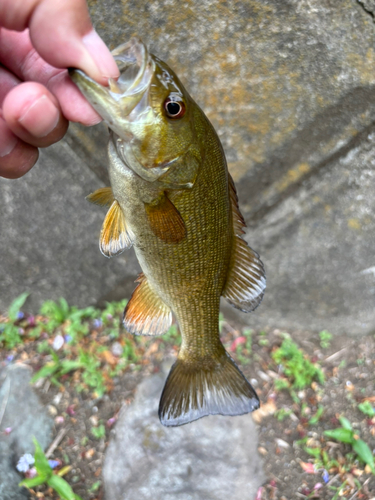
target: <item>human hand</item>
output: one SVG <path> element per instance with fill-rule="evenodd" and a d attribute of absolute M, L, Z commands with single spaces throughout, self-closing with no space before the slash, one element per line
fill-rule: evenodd
<path fill-rule="evenodd" d="M 18 178 L 25 174 L 37 161 L 39 147 L 46 147 L 60 140 L 64 135 L 68 126 L 68 121 L 75 121 L 89 126 L 100 122 L 101 118 L 91 107 L 71 81 L 65 68 L 72 67 L 79 68 L 101 84 L 106 85 L 109 77 L 115 78 L 119 76 L 117 66 L 108 49 L 93 29 L 85 0 L 0 0 L 0 176 L 8 178 Z"/>

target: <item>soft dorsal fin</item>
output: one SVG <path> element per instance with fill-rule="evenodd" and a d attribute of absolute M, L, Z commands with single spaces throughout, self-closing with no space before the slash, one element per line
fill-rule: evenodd
<path fill-rule="evenodd" d="M 111 187 L 105 187 L 97 189 L 97 190 L 86 197 L 87 200 L 92 203 L 101 206 L 106 206 L 110 207 L 114 200 L 114 198 L 113 193 Z"/>
<path fill-rule="evenodd" d="M 229 174 L 229 194 L 232 208 L 233 228 L 234 232 L 233 245 L 229 270 L 225 286 L 222 294 L 229 302 L 233 306 L 245 312 L 249 312 L 255 309 L 260 303 L 263 297 L 266 286 L 265 272 L 262 261 L 259 259 L 259 255 L 248 246 L 245 240 L 242 239 L 246 225 L 238 206 L 238 199 L 234 183 Z"/>
<path fill-rule="evenodd" d="M 138 335 L 159 335 L 164 333 L 168 330 L 172 323 L 172 314 L 170 309 L 162 300 L 151 288 L 146 277 L 141 273 L 137 280 L 138 284 L 124 312 L 124 325 L 126 330 L 131 333 Z"/>
<path fill-rule="evenodd" d="M 132 236 L 127 226 L 124 214 L 118 202 L 114 200 L 107 213 L 103 223 L 99 241 L 99 247 L 102 254 L 108 257 L 112 257 L 121 253 L 132 246 Z"/>
<path fill-rule="evenodd" d="M 163 241 L 167 243 L 178 243 L 183 240 L 186 235 L 186 228 L 183 220 L 180 214 L 176 208 L 165 193 L 154 203 L 145 204 L 145 208 L 150 226 L 154 234 Z"/>

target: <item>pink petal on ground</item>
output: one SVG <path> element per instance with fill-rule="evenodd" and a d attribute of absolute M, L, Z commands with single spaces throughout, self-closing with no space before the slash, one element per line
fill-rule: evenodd
<path fill-rule="evenodd" d="M 306 463 L 301 461 L 300 464 L 300 465 L 305 472 L 311 474 L 315 474 L 314 465 L 315 464 L 310 463 Z"/>
<path fill-rule="evenodd" d="M 262 496 L 264 489 L 263 487 L 259 487 L 255 500 L 262 500 Z"/>
<path fill-rule="evenodd" d="M 232 343 L 230 347 L 231 352 L 232 351 L 235 351 L 238 345 L 245 344 L 246 342 L 246 338 L 243 336 L 239 336 L 241 337 L 237 337 Z"/>

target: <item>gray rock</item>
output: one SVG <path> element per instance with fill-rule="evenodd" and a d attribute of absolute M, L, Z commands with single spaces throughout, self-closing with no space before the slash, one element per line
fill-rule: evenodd
<path fill-rule="evenodd" d="M 34 454 L 33 435 L 38 441 L 44 450 L 51 440 L 53 421 L 49 418 L 29 384 L 31 376 L 31 370 L 26 365 L 14 364 L 0 370 L 0 418 L 0 455 L 0 500 L 23 500 L 29 497 L 27 490 L 18 486 L 23 477 L 17 472 L 16 467 L 19 458 L 26 453 Z M 8 428 L 12 429 L 9 434 L 3 432 Z"/>
<path fill-rule="evenodd" d="M 116 259 L 108 259 L 101 255 L 98 246 L 98 239 L 105 211 L 87 202 L 84 198 L 101 185 L 97 177 L 80 159 L 64 141 L 54 146 L 42 151 L 37 165 L 23 178 L 16 181 L 0 180 L 1 202 L 0 232 L 2 236 L 0 245 L 2 252 L 2 264 L 0 272 L 0 310 L 4 310 L 9 301 L 24 291 L 32 292 L 25 307 L 34 312 L 43 300 L 65 297 L 71 305 L 85 306 L 95 303 L 114 288 L 119 281 L 126 276 L 127 260 L 133 273 L 128 283 L 127 296 L 132 291 L 134 278 L 137 268 L 136 260 L 132 251 Z"/>
<path fill-rule="evenodd" d="M 371 272 L 359 280 L 358 273 L 372 267 L 373 235 L 363 213 L 374 219 L 373 205 L 368 198 L 369 188 L 366 183 L 349 181 L 350 162 L 345 165 L 345 158 L 354 158 L 359 169 L 362 161 L 356 152 L 359 147 L 373 148 L 367 138 L 375 118 L 375 40 L 373 0 L 343 0 L 339 3 L 316 0 L 258 0 L 215 2 L 165 0 L 91 1 L 89 5 L 95 27 L 112 49 L 135 34 L 141 36 L 153 52 L 171 65 L 213 124 L 222 140 L 231 173 L 238 186 L 240 205 L 249 227 L 248 242 L 261 253 L 267 271 L 268 287 L 264 302 L 256 312 L 243 318 L 254 326 L 329 328 L 332 332 L 365 333 L 375 330 L 375 313 L 368 308 L 372 298 Z M 105 151 L 106 135 L 103 125 L 87 129 L 74 124 L 63 143 L 43 152 L 38 166 L 20 181 L 0 181 L 1 228 L 0 310 L 5 308 L 14 297 L 26 289 L 34 291 L 27 306 L 34 308 L 47 298 L 66 297 L 71 304 L 86 305 L 130 296 L 138 269 L 134 254 L 127 252 L 108 262 L 97 250 L 97 238 L 104 214 L 100 208 L 89 206 L 82 198 L 92 190 L 108 182 Z M 331 224 L 327 214 L 310 196 L 318 196 L 330 206 Z M 350 218 L 343 202 L 350 203 Z"/>
<path fill-rule="evenodd" d="M 249 315 L 241 314 L 241 319 L 252 326 L 265 325 L 288 329 L 292 324 L 294 328 L 320 330 L 327 329 L 332 333 L 364 334 L 375 329 L 375 219 L 373 215 L 375 211 L 375 147 L 375 126 L 360 143 L 341 156 L 332 160 L 329 165 L 314 176 L 304 181 L 298 190 L 279 203 L 277 209 L 268 212 L 259 224 L 252 228 L 248 237 L 251 241 L 255 241 L 267 267 L 268 287 L 263 303 L 255 313 Z M 233 312 L 224 304 L 224 312 L 228 317 Z"/>
<path fill-rule="evenodd" d="M 364 10 L 372 16 L 374 17 L 375 15 L 375 0 L 358 0 L 359 3 L 363 6 Z"/>
<path fill-rule="evenodd" d="M 260 460 L 257 450 L 257 433 L 251 415 L 232 417 L 210 416 L 178 428 L 165 428 L 159 422 L 157 410 L 165 376 L 155 375 L 146 380 L 140 385 L 134 402 L 131 406 L 123 408 L 110 440 L 106 455 L 103 473 L 106 500 L 175 500 L 228 500 L 252 500 L 264 479 Z"/>

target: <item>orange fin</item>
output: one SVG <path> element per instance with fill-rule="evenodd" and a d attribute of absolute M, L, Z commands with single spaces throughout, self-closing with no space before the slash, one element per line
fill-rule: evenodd
<path fill-rule="evenodd" d="M 129 302 L 126 307 L 124 314 L 124 325 L 126 330 L 131 333 L 138 335 L 160 335 L 166 332 L 172 324 L 172 314 L 170 309 L 151 288 L 146 277 L 141 273 L 137 280 L 138 284 Z"/>
<path fill-rule="evenodd" d="M 159 406 L 159 417 L 162 424 L 166 426 L 176 426 L 185 424 L 205 416 L 214 414 L 229 415 L 239 415 L 251 412 L 259 408 L 259 400 L 257 394 L 228 354 L 223 348 L 223 355 L 218 359 L 202 360 L 200 364 L 188 362 L 178 358 L 176 362 L 172 367 L 164 387 Z"/>
<path fill-rule="evenodd" d="M 86 197 L 87 200 L 92 203 L 101 206 L 111 206 L 114 200 L 114 198 L 112 190 L 110 187 L 103 187 L 105 188 L 100 188 Z"/>
<path fill-rule="evenodd" d="M 108 257 L 112 257 L 121 253 L 132 246 L 132 235 L 127 227 L 125 217 L 119 203 L 115 200 L 108 211 L 103 223 L 99 243 L 99 247 L 102 254 Z"/>
<path fill-rule="evenodd" d="M 156 204 L 145 204 L 145 208 L 150 226 L 154 234 L 163 241 L 167 243 L 178 243 L 184 239 L 186 235 L 186 228 L 183 219 L 178 211 L 166 194 L 163 194 Z"/>
<path fill-rule="evenodd" d="M 233 306 L 245 312 L 249 312 L 255 309 L 260 303 L 263 297 L 266 286 L 266 279 L 263 264 L 256 252 L 252 250 L 242 238 L 246 226 L 243 218 L 238 206 L 238 200 L 234 183 L 229 174 L 229 191 L 232 209 L 234 235 L 231 261 L 226 283 L 222 294 L 228 301 Z"/>

